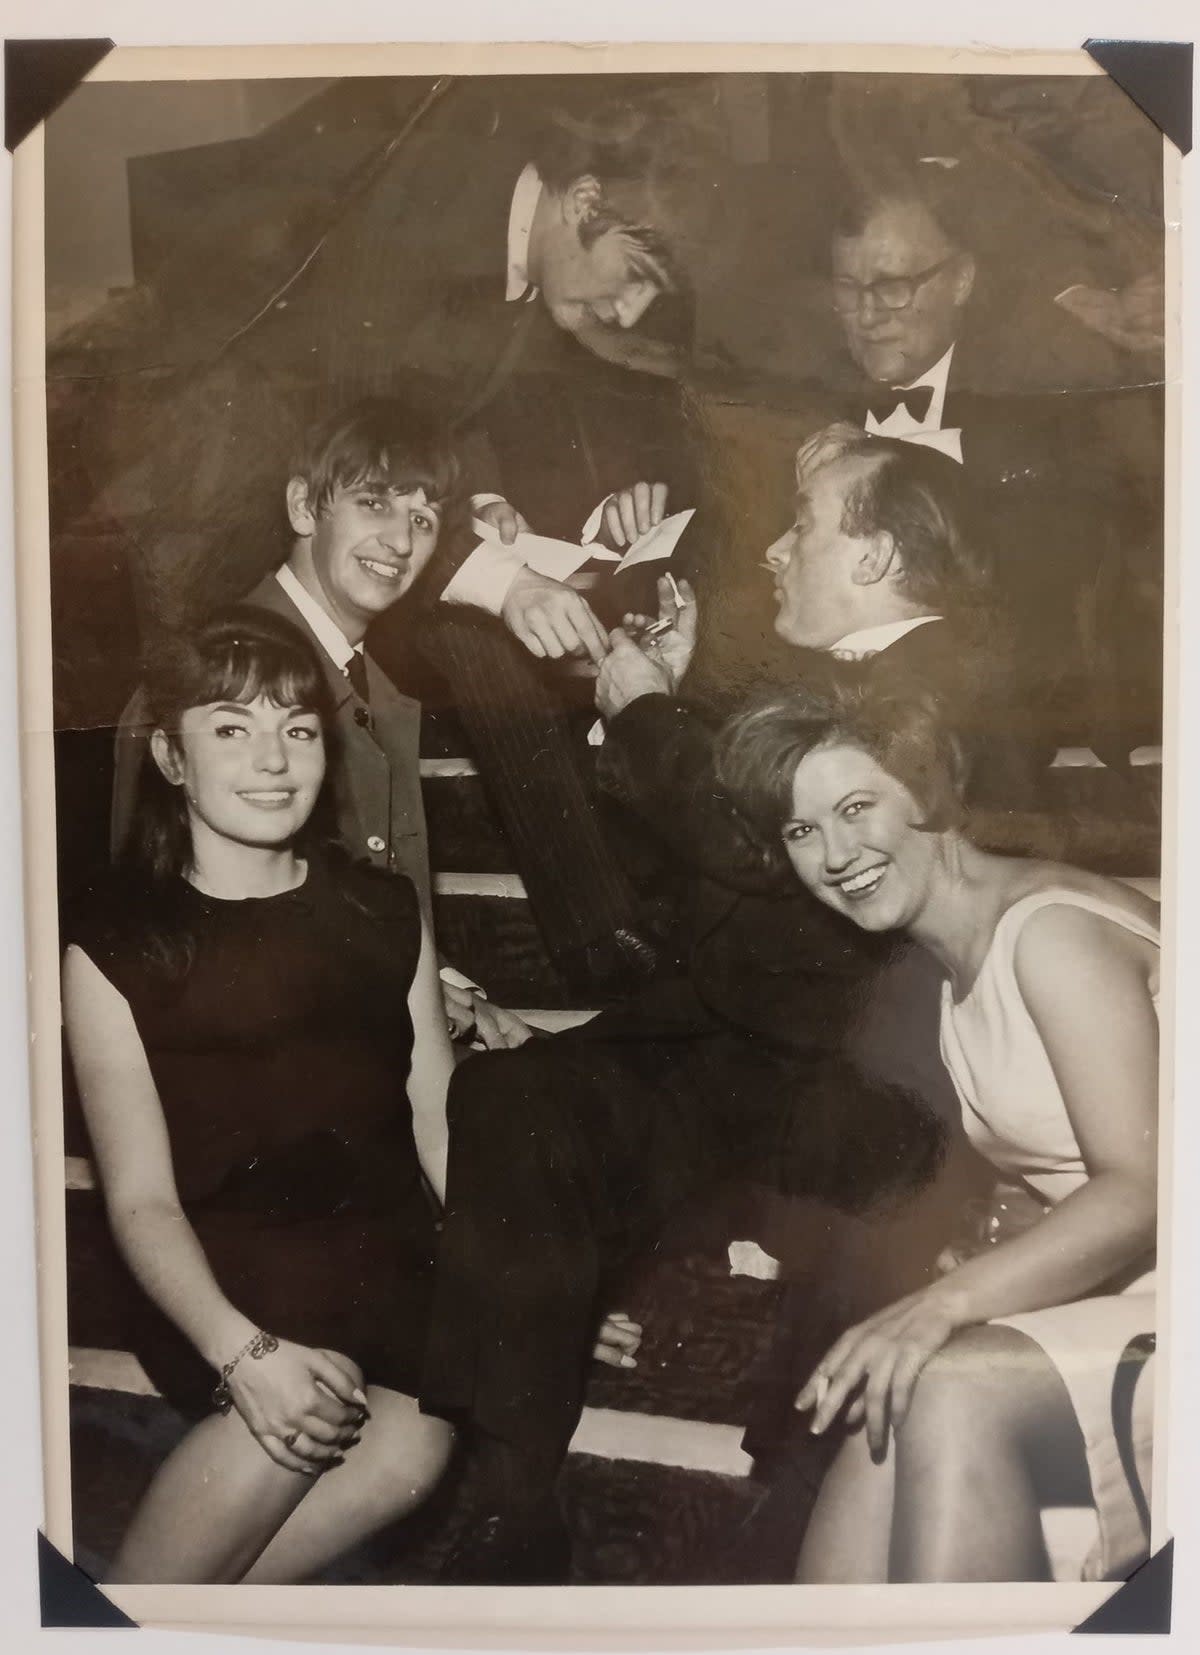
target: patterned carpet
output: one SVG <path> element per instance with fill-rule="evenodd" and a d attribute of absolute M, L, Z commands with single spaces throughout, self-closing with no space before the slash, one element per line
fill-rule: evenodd
<path fill-rule="evenodd" d="M 761 1478 L 581 1453 L 571 1454 L 561 1494 L 574 1540 L 574 1582 L 581 1584 L 731 1584 L 789 1580 L 799 1540 L 824 1461 L 824 1450 L 798 1431 L 788 1453 L 763 1463 Z M 630 1281 L 626 1306 L 647 1330 L 636 1371 L 595 1368 L 588 1395 L 589 1408 L 606 1410 L 610 1454 L 621 1454 L 621 1413 L 741 1427 L 763 1411 L 764 1398 L 774 1391 L 785 1412 L 788 1373 L 781 1373 L 775 1333 L 780 1288 L 774 1283 L 730 1276 L 727 1260 L 691 1254 L 658 1259 Z M 78 1387 L 72 1393 L 72 1466 L 77 1560 L 87 1573 L 101 1578 L 146 1485 L 184 1427 L 161 1399 Z M 461 1456 L 426 1509 L 342 1560 L 324 1578 L 343 1583 L 433 1582 L 469 1501 L 473 1467 Z M 692 1427 L 703 1464 L 706 1426 Z"/>
<path fill-rule="evenodd" d="M 780 1478 L 771 1487 L 752 1479 L 573 1454 L 564 1479 L 563 1502 L 574 1541 L 573 1584 L 735 1584 L 789 1580 L 815 1478 Z M 159 1399 L 80 1389 L 72 1397 L 72 1459 L 77 1563 L 91 1578 L 102 1579 L 139 1499 L 159 1463 L 181 1435 L 179 1419 Z M 326 1572 L 323 1584 L 432 1584 L 457 1531 L 470 1492 L 471 1466 L 457 1464 L 423 1512 L 373 1538 Z"/>

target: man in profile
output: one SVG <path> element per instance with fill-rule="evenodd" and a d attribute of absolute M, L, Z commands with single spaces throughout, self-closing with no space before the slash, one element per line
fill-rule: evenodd
<path fill-rule="evenodd" d="M 776 869 L 711 783 L 712 724 L 645 649 L 617 630 L 596 691 L 610 731 L 603 759 L 622 798 L 654 827 L 680 867 L 692 871 L 686 974 L 664 979 L 575 1032 L 464 1064 L 451 1087 L 447 1204 L 422 1405 L 473 1426 L 481 1471 L 480 1502 L 455 1563 L 464 1582 L 563 1579 L 568 1547 L 554 1503 L 554 1485 L 581 1410 L 587 1353 L 607 1272 L 650 1247 L 671 1213 L 738 1175 L 859 1212 L 884 1195 L 910 1195 L 929 1179 L 940 1136 L 926 1110 L 890 1082 L 920 1083 L 936 1065 L 936 1010 L 929 1024 L 931 1052 L 915 1051 L 910 1071 L 870 1080 L 848 1060 L 864 996 L 893 947 L 844 923 Z M 981 570 L 953 515 L 957 468 L 942 456 L 839 426 L 798 455 L 796 521 L 766 553 L 779 592 L 778 626 L 793 649 L 792 674 L 836 671 L 835 654 L 871 659 L 870 671 L 930 685 L 966 712 L 962 618 L 978 597 Z M 977 794 L 994 785 L 1005 734 L 981 712 L 973 736 Z"/>
<path fill-rule="evenodd" d="M 1152 557 L 1156 516 L 1149 479 L 1136 475 L 1142 432 L 1155 419 L 1140 391 L 1070 392 L 1037 381 L 1036 339 L 1071 326 L 1051 304 L 1021 330 L 1018 319 L 981 312 L 979 288 L 987 272 L 980 268 L 964 194 L 970 184 L 931 161 L 907 177 L 848 193 L 832 242 L 832 298 L 850 355 L 865 381 L 849 412 L 867 431 L 936 449 L 963 465 L 975 504 L 971 528 L 992 557 L 994 585 L 1011 619 L 1025 673 L 1040 689 L 1043 751 L 1091 739 L 1096 715 L 1093 679 L 1104 672 L 1096 656 L 1095 632 L 1109 621 L 1094 614 L 1097 591 L 1124 579 L 1133 608 L 1139 545 Z M 1005 350 L 1027 357 L 1014 372 Z"/>

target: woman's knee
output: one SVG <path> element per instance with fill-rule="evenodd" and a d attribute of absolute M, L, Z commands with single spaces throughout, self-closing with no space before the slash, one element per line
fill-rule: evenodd
<path fill-rule="evenodd" d="M 1032 1342 L 1008 1329 L 985 1326 L 961 1330 L 921 1369 L 906 1417 L 897 1433 L 898 1450 L 912 1454 L 969 1457 L 981 1451 L 994 1452 L 998 1445 L 1022 1434 L 1025 1412 L 1022 1379 L 1043 1355 Z"/>
<path fill-rule="evenodd" d="M 430 1492 L 446 1470 L 454 1447 L 455 1433 L 452 1424 L 438 1416 L 421 1412 L 416 1399 L 397 1392 L 368 1386 L 368 1398 L 373 1417 L 382 1427 L 387 1439 L 385 1458 L 394 1466 L 397 1478 L 403 1483 L 408 1494 L 421 1497 Z M 377 1439 L 373 1452 L 379 1453 L 381 1446 Z"/>

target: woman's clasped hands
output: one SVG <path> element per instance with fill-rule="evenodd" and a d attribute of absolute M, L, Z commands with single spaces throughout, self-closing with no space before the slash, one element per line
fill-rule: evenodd
<path fill-rule="evenodd" d="M 227 1380 L 235 1408 L 266 1454 L 279 1465 L 294 1472 L 314 1477 L 344 1460 L 346 1452 L 358 1442 L 361 1428 L 369 1414 L 361 1371 L 352 1360 L 336 1352 L 310 1348 L 280 1340 L 278 1348 L 261 1359 L 239 1361 Z"/>
<path fill-rule="evenodd" d="M 822 1434 L 845 1407 L 845 1425 L 851 1428 L 865 1423 L 870 1450 L 877 1460 L 885 1456 L 889 1432 L 897 1430 L 905 1419 L 921 1371 L 964 1323 L 956 1307 L 957 1296 L 940 1284 L 911 1294 L 863 1321 L 843 1334 L 821 1360 L 794 1401 L 798 1411 L 812 1410 L 811 1433 Z"/>

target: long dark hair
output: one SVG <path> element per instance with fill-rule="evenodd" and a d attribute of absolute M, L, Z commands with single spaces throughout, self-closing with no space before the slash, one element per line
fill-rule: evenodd
<path fill-rule="evenodd" d="M 149 729 L 163 731 L 170 742 L 176 740 L 186 710 L 219 702 L 249 702 L 262 695 L 279 707 L 298 707 L 318 715 L 329 747 L 334 711 L 329 689 L 313 646 L 291 621 L 246 604 L 222 608 L 194 630 L 160 635 L 147 651 L 143 679 Z M 143 769 L 137 810 L 123 860 L 127 871 L 147 887 L 159 888 L 186 871 L 192 855 L 191 835 L 183 789 L 171 785 L 148 756 Z M 306 843 L 326 833 L 321 799 L 301 835 Z"/>

